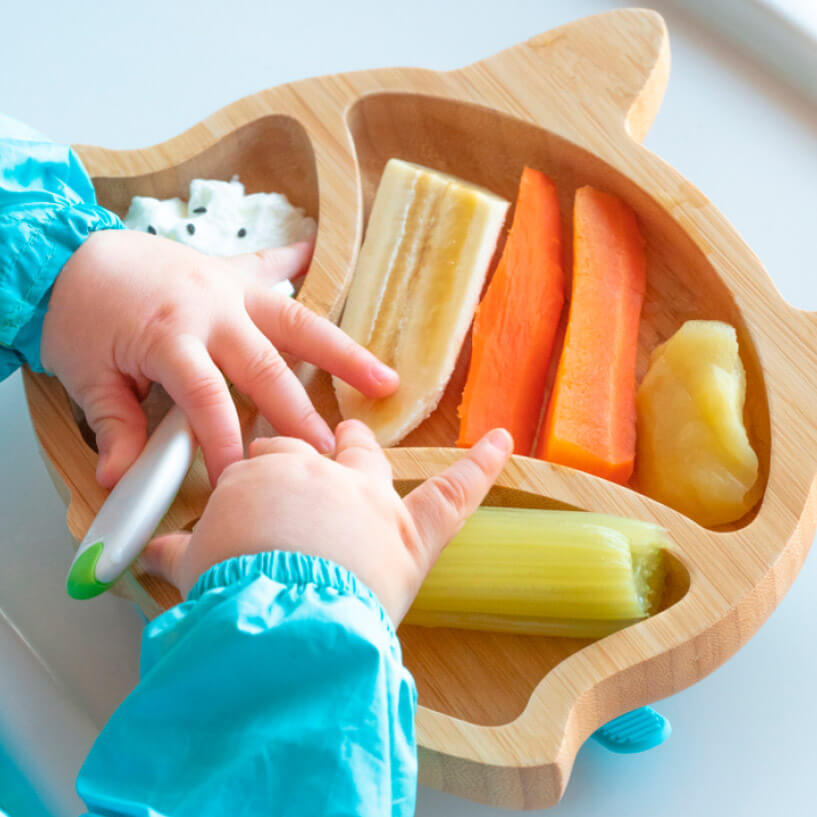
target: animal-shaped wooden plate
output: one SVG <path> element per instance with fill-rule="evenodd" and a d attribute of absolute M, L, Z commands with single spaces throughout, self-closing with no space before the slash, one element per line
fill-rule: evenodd
<path fill-rule="evenodd" d="M 614 193 L 633 206 L 647 241 L 648 286 L 639 339 L 638 375 L 643 376 L 650 351 L 689 318 L 719 319 L 736 326 L 747 377 L 746 425 L 760 462 L 766 491 L 754 511 L 728 529 L 710 530 L 628 488 L 546 462 L 516 456 L 501 476 L 488 504 L 577 508 L 652 520 L 670 529 L 673 575 L 662 613 L 597 642 L 405 627 L 401 633 L 406 661 L 417 681 L 421 781 L 469 798 L 505 807 L 540 808 L 554 804 L 564 791 L 577 749 L 598 726 L 623 712 L 679 691 L 718 667 L 754 633 L 784 595 L 806 555 L 815 527 L 814 477 L 817 472 L 817 424 L 808 414 L 817 399 L 817 317 L 787 306 L 748 247 L 704 196 L 640 143 L 659 107 L 669 72 L 669 45 L 664 23 L 656 13 L 632 9 L 592 17 L 551 31 L 474 65 L 447 73 L 413 69 L 389 69 L 310 79 L 265 91 L 236 102 L 169 142 L 145 150 L 121 151 L 78 147 L 103 204 L 122 214 L 133 195 L 183 196 L 192 177 L 241 178 L 250 191 L 280 191 L 320 220 L 314 260 L 299 295 L 301 302 L 336 320 L 341 311 L 377 184 L 386 160 L 396 156 L 455 174 L 513 200 L 523 165 L 539 168 L 555 179 L 567 219 L 576 187 L 587 183 Z M 65 394 L 54 378 L 28 374 L 26 381 L 32 420 L 58 486 L 67 488 L 68 526 L 80 539 L 106 495 L 94 481 L 96 455 L 78 431 Z M 405 490 L 455 460 L 456 412 L 469 352 L 466 348 L 437 412 L 389 454 L 399 490 Z M 210 488 L 200 461 L 195 464 L 166 520 L 166 529 L 186 526 L 199 517 Z M 137 567 L 119 586 L 151 617 L 178 600 L 175 590 L 142 574 Z M 329 378 L 304 370 L 312 396 L 330 422 L 338 418 Z"/>

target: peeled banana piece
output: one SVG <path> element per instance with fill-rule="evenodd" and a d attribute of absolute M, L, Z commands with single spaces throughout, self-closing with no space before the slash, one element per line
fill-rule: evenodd
<path fill-rule="evenodd" d="M 505 200 L 484 189 L 446 174 L 394 158 L 386 164 L 377 192 L 340 327 L 400 374 L 400 387 L 391 397 L 373 401 L 335 377 L 334 387 L 342 417 L 360 419 L 372 428 L 381 446 L 394 445 L 432 413 L 440 401 L 472 319 L 509 205 Z"/>

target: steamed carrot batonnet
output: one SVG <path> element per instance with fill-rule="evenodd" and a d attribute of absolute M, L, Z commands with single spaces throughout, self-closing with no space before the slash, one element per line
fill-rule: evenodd
<path fill-rule="evenodd" d="M 502 256 L 475 317 L 473 328 L 471 361 L 459 413 L 461 419 L 458 446 L 471 446 L 491 428 L 504 427 L 513 435 L 515 454 L 530 455 L 541 411 L 549 362 L 564 300 L 561 227 L 557 194 L 553 182 L 540 171 L 525 167 L 521 178 L 513 222 Z"/>
<path fill-rule="evenodd" d="M 632 210 L 617 197 L 588 187 L 576 191 L 574 210 L 574 264 L 571 302 L 564 345 L 537 450 L 537 457 L 587 472 L 623 484 L 630 478 L 634 466 L 636 425 L 635 372 L 639 319 L 645 291 L 646 269 L 644 242 Z"/>

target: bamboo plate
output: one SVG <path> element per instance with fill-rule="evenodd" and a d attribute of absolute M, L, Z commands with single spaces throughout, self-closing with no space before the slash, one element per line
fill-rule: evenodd
<path fill-rule="evenodd" d="M 488 501 L 495 504 L 572 507 L 654 520 L 671 530 L 674 571 L 665 611 L 598 642 L 403 627 L 404 655 L 420 689 L 417 719 L 421 782 L 479 801 L 505 807 L 540 808 L 554 804 L 563 793 L 578 747 L 599 725 L 626 711 L 679 691 L 710 673 L 747 641 L 779 602 L 802 564 L 815 529 L 814 477 L 817 472 L 817 423 L 806 414 L 817 396 L 811 373 L 817 370 L 817 317 L 787 306 L 750 250 L 705 196 L 639 143 L 657 112 L 670 71 L 668 39 L 663 20 L 652 11 L 628 10 L 599 15 L 548 32 L 472 66 L 446 73 L 415 69 L 388 69 L 310 79 L 262 92 L 234 103 L 176 138 L 145 150 L 123 151 L 78 147 L 103 204 L 122 214 L 133 195 L 184 196 L 191 177 L 242 178 L 250 191 L 279 190 L 320 220 L 315 257 L 298 298 L 316 311 L 338 319 L 380 173 L 391 155 L 415 161 L 473 180 L 512 200 L 524 164 L 542 169 L 556 180 L 567 228 L 575 187 L 588 183 L 618 194 L 636 210 L 648 245 L 648 286 L 639 341 L 638 377 L 644 374 L 650 350 L 690 318 L 722 319 L 736 326 L 747 376 L 746 424 L 760 460 L 766 491 L 757 509 L 729 529 L 709 530 L 630 489 L 562 467 L 518 456 L 508 465 Z M 105 496 L 94 480 L 96 456 L 77 430 L 65 393 L 55 379 L 26 373 L 29 408 L 48 465 L 68 504 L 68 527 L 80 539 Z M 467 348 L 439 409 L 390 455 L 399 489 L 405 490 L 455 460 L 456 408 L 464 378 Z M 188 525 L 199 516 L 210 488 L 200 459 L 194 466 L 164 524 L 167 529 Z M 151 617 L 179 599 L 174 589 L 142 574 L 137 566 L 118 586 Z M 338 419 L 328 377 L 303 369 L 302 376 L 329 422 Z"/>

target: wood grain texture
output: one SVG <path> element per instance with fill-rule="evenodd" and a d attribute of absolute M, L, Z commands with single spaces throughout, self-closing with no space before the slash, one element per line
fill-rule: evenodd
<path fill-rule="evenodd" d="M 576 752 L 592 731 L 615 715 L 684 689 L 720 665 L 748 640 L 780 601 L 803 562 L 817 523 L 814 482 L 817 471 L 817 423 L 806 413 L 817 397 L 812 373 L 817 365 L 817 319 L 785 304 L 752 252 L 704 195 L 639 143 L 657 112 L 669 74 L 669 44 L 663 20 L 653 12 L 629 9 L 592 17 L 546 33 L 467 68 L 445 73 L 411 69 L 386 69 L 305 80 L 242 99 L 169 142 L 142 150 L 116 151 L 84 146 L 77 148 L 95 180 L 101 202 L 121 212 L 133 194 L 184 195 L 193 176 L 228 178 L 237 172 L 250 190 L 280 190 L 320 220 L 315 257 L 299 297 L 308 307 L 338 319 L 384 161 L 394 155 L 457 174 L 513 200 L 522 166 L 528 164 L 550 174 L 558 186 L 566 226 L 575 188 L 587 183 L 619 195 L 637 212 L 647 243 L 648 285 L 639 340 L 638 375 L 643 376 L 651 349 L 691 318 L 721 319 L 736 326 L 747 376 L 746 422 L 767 486 L 756 510 L 725 530 L 709 530 L 628 488 L 548 463 L 516 456 L 502 474 L 488 502 L 539 507 L 573 507 L 652 520 L 669 528 L 673 542 L 675 603 L 654 617 L 597 642 L 402 628 L 403 651 L 421 692 L 417 718 L 421 781 L 471 799 L 509 808 L 540 808 L 554 804 L 564 791 Z M 105 496 L 94 480 L 96 455 L 82 440 L 61 386 L 49 377 L 25 374 L 32 420 L 54 479 L 69 492 L 68 527 L 80 539 Z M 438 410 L 389 455 L 400 491 L 455 461 L 456 415 L 468 354 L 467 347 Z M 197 460 L 163 526 L 165 530 L 188 525 L 198 517 L 210 491 L 201 462 Z M 151 617 L 179 599 L 174 589 L 143 575 L 138 566 L 119 585 Z M 303 366 L 300 373 L 328 421 L 338 417 L 328 378 Z"/>

